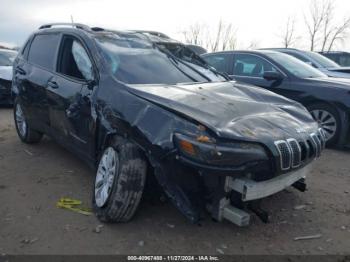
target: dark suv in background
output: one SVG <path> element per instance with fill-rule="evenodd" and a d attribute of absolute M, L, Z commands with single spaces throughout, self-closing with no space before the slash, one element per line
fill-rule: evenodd
<path fill-rule="evenodd" d="M 190 52 L 162 35 L 135 31 L 117 31 L 92 28 L 78 24 L 52 24 L 43 26 L 29 38 L 14 63 L 13 91 L 15 95 L 14 117 L 18 136 L 25 143 L 37 143 L 46 133 L 87 162 L 96 172 L 93 197 L 93 206 L 98 219 L 107 222 L 121 222 L 130 220 L 138 207 L 147 178 L 155 176 L 167 195 L 180 211 L 193 222 L 199 222 L 203 210 L 207 210 L 212 217 L 220 221 L 226 219 L 240 226 L 249 224 L 248 207 L 266 220 L 268 216 L 259 209 L 257 200 L 276 193 L 291 185 L 305 191 L 305 178 L 314 159 L 319 157 L 325 145 L 325 134 L 301 104 L 260 88 L 228 81 L 219 74 L 203 65 L 192 63 Z"/>
<path fill-rule="evenodd" d="M 267 50 L 258 50 L 254 51 L 227 51 L 202 55 L 205 60 L 219 71 L 227 73 L 231 78 L 241 82 L 259 86 L 299 102 L 303 104 L 311 113 L 313 117 L 322 127 L 325 132 L 328 145 L 349 145 L 350 141 L 349 128 L 350 104 L 350 81 L 346 79 L 328 77 L 320 71 L 301 61 L 289 55 L 279 52 Z"/>
<path fill-rule="evenodd" d="M 338 64 L 343 67 L 350 67 L 350 54 L 349 52 L 339 51 L 329 51 L 327 52 L 320 52 L 320 54 L 321 54 L 329 59 L 330 59 L 337 63 Z"/>

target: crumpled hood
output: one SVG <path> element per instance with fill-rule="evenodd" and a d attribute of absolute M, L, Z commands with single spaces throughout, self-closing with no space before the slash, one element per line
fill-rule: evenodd
<path fill-rule="evenodd" d="M 12 81 L 12 66 L 0 66 L 0 79 L 9 80 L 7 81 Z"/>
<path fill-rule="evenodd" d="M 224 138 L 239 139 L 243 139 L 249 141 L 257 141 L 262 139 L 269 140 L 284 139 L 292 137 L 298 137 L 301 133 L 314 131 L 317 126 L 310 115 L 303 106 L 298 103 L 261 88 L 235 82 L 227 82 L 169 85 L 133 85 L 129 86 L 131 92 L 143 98 L 184 115 L 197 121 L 208 127 L 220 137 Z"/>

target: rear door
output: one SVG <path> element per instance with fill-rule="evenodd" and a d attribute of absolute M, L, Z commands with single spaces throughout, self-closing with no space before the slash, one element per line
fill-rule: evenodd
<path fill-rule="evenodd" d="M 93 122 L 91 116 L 91 96 L 94 85 L 94 69 L 92 60 L 84 46 L 83 42 L 73 35 L 63 35 L 58 55 L 55 75 L 51 78 L 51 85 L 47 88 L 47 93 L 49 108 L 49 113 L 52 133 L 57 139 L 69 145 L 73 150 L 78 151 L 85 155 L 89 155 L 90 151 L 90 145 L 89 140 L 93 127 Z"/>
<path fill-rule="evenodd" d="M 55 33 L 36 34 L 32 40 L 24 50 L 27 54 L 23 54 L 21 58 L 17 62 L 14 69 L 14 77 L 19 90 L 21 103 L 27 118 L 33 128 L 42 131 L 47 132 L 49 129 L 49 123 L 48 104 L 46 94 L 46 89 L 51 78 L 52 78 L 54 66 L 56 62 L 56 54 L 58 49 L 60 38 L 60 34 Z"/>

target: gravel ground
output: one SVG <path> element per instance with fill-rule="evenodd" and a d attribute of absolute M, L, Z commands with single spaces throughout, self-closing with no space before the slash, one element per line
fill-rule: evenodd
<path fill-rule="evenodd" d="M 272 220 L 268 225 L 263 223 L 254 215 L 250 227 L 240 228 L 227 222 L 217 223 L 206 217 L 201 226 L 191 224 L 169 203 L 151 203 L 143 201 L 134 219 L 130 223 L 102 225 L 93 215 L 86 216 L 56 207 L 56 202 L 62 197 L 69 197 L 82 200 L 86 207 L 91 206 L 91 197 L 94 174 L 80 160 L 50 139 L 46 138 L 38 145 L 26 145 L 21 143 L 17 137 L 12 119 L 12 109 L 0 108 L 0 253 L 13 254 L 218 254 L 350 254 L 350 151 L 326 150 L 321 158 L 315 162 L 313 170 L 308 179 L 309 190 L 305 194 L 291 188 L 263 201 L 263 207 L 271 212 Z M 321 234 L 317 239 L 295 241 L 294 237 Z"/>

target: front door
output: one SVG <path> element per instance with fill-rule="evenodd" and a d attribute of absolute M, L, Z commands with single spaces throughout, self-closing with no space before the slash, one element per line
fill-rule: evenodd
<path fill-rule="evenodd" d="M 50 80 L 50 84 L 47 90 L 47 95 L 49 106 L 49 110 L 51 130 L 52 134 L 59 140 L 65 143 L 75 151 L 80 151 L 83 155 L 90 156 L 91 146 L 90 140 L 93 127 L 93 120 L 91 117 L 91 97 L 94 80 L 93 68 L 91 60 L 86 50 L 81 42 L 73 36 L 65 35 L 62 39 L 57 61 L 56 74 Z"/>
<path fill-rule="evenodd" d="M 262 87 L 276 93 L 286 96 L 287 89 L 289 88 L 289 81 L 287 77 L 279 80 L 268 80 L 263 77 L 265 72 L 279 72 L 283 74 L 282 72 L 268 61 L 259 55 L 242 53 L 240 54 L 234 54 L 233 59 L 233 65 L 232 70 L 229 75 L 236 80 L 239 81 Z"/>

